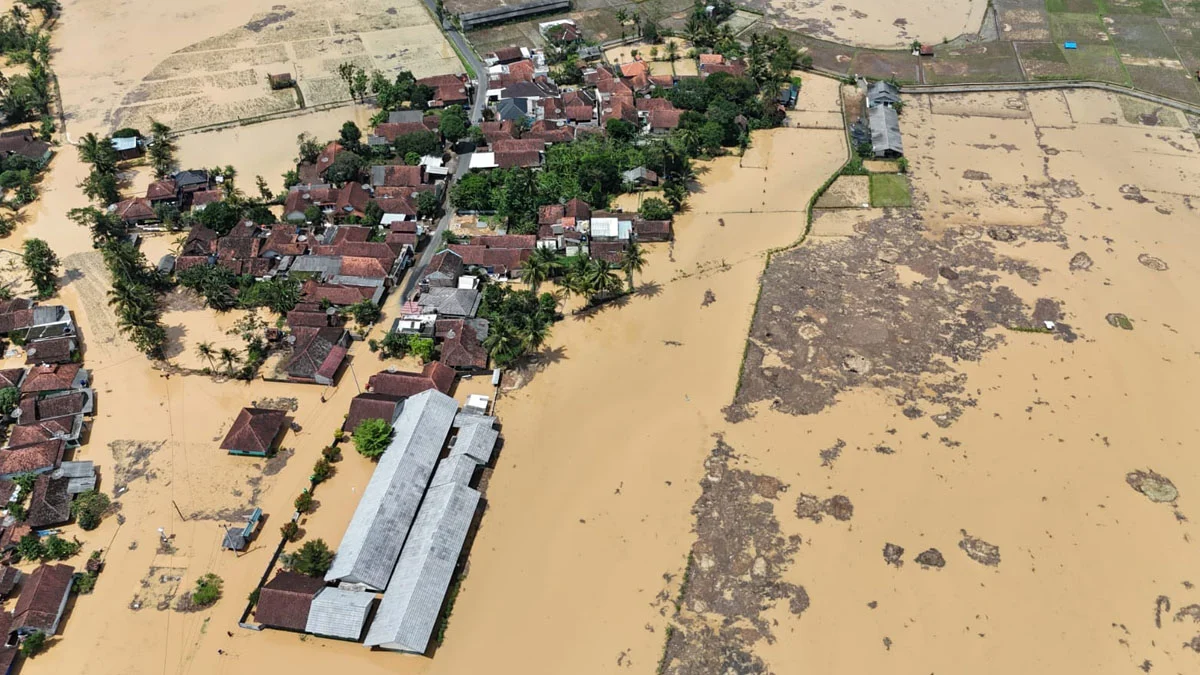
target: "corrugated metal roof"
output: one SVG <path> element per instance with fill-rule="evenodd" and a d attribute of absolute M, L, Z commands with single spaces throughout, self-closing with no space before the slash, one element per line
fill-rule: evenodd
<path fill-rule="evenodd" d="M 454 399 L 436 390 L 428 390 L 407 399 L 393 427 L 395 432 L 391 444 L 382 456 L 349 523 L 326 580 L 360 583 L 377 590 L 385 588 L 436 462 L 449 431 L 458 407 Z"/>
<path fill-rule="evenodd" d="M 361 638 L 366 621 L 375 597 L 373 593 L 326 587 L 320 591 L 312 601 L 305 629 L 308 633 L 357 641 Z"/>
<path fill-rule="evenodd" d="M 468 486 L 478 465 L 474 459 L 464 454 L 452 455 L 439 462 L 430 485 L 430 489 L 453 483 Z"/>
<path fill-rule="evenodd" d="M 488 425 L 480 424 L 468 424 L 460 428 L 449 454 L 451 458 L 458 455 L 465 455 L 482 465 L 486 465 L 490 460 L 496 442 L 499 434 Z"/>
<path fill-rule="evenodd" d="M 427 646 L 481 495 L 475 490 L 458 484 L 447 484 L 429 490 L 365 641 L 365 645 L 423 654 Z"/>
<path fill-rule="evenodd" d="M 869 109 L 868 116 L 872 139 L 872 148 L 876 156 L 882 156 L 889 151 L 898 154 L 903 154 L 903 148 L 897 113 L 894 108 L 880 106 Z"/>
<path fill-rule="evenodd" d="M 463 411 L 456 415 L 453 424 L 454 428 L 459 428 L 474 424 L 479 424 L 491 427 L 497 422 L 494 416 L 483 415 L 476 413 Z"/>

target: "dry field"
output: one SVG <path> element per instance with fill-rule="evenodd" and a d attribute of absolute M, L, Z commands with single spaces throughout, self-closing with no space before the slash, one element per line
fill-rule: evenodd
<path fill-rule="evenodd" d="M 850 45 L 881 48 L 907 47 L 913 40 L 936 42 L 978 32 L 987 3 L 980 0 L 930 0 L 918 3 L 895 3 L 882 0 L 754 0 L 748 5 L 766 13 L 771 22 L 783 28 Z"/>
<path fill-rule="evenodd" d="M 221 0 L 202 0 L 183 13 L 128 0 L 103 9 L 68 3 L 56 42 L 83 41 L 78 48 L 67 49 L 55 60 L 70 120 L 102 119 L 100 128 L 147 127 L 151 116 L 179 130 L 298 109 L 299 103 L 294 90 L 271 91 L 267 85 L 267 74 L 289 72 L 296 79 L 306 107 L 349 99 L 349 95 L 336 70 L 344 61 L 387 73 L 406 67 L 419 77 L 462 70 L 461 63 L 419 0 L 390 3 L 374 0 L 349 6 L 329 0 L 303 0 L 285 5 L 253 0 L 233 8 Z"/>

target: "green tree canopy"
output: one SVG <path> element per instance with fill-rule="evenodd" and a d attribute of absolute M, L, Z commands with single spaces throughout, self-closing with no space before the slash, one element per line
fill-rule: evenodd
<path fill-rule="evenodd" d="M 375 459 L 382 455 L 387 448 L 393 433 L 393 429 L 389 423 L 381 419 L 367 419 L 358 425 L 353 431 L 353 440 L 356 450 L 365 457 Z"/>
<path fill-rule="evenodd" d="M 317 539 L 306 541 L 298 550 L 285 556 L 284 563 L 285 567 L 291 571 L 313 577 L 323 577 L 332 565 L 334 554 L 323 539 Z"/>

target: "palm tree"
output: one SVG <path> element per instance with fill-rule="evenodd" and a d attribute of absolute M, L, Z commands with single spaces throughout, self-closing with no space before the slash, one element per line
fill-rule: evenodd
<path fill-rule="evenodd" d="M 540 284 L 556 276 L 561 268 L 557 255 L 554 251 L 547 248 L 539 248 L 534 250 L 530 257 L 521 264 L 521 277 L 532 289 L 536 293 Z"/>
<path fill-rule="evenodd" d="M 678 45 L 673 39 L 666 44 L 666 51 L 668 62 L 675 62 L 678 58 Z"/>
<path fill-rule="evenodd" d="M 233 370 L 233 365 L 238 361 L 238 354 L 236 350 L 231 348 L 221 348 L 219 351 L 218 359 L 225 367 L 227 374 L 232 374 Z"/>
<path fill-rule="evenodd" d="M 525 327 L 520 336 L 525 351 L 536 351 L 545 341 L 549 337 L 550 331 L 549 323 L 536 321 Z"/>
<path fill-rule="evenodd" d="M 645 266 L 646 261 L 642 250 L 636 241 L 631 241 L 629 245 L 623 253 L 620 266 L 626 275 L 629 290 L 633 291 L 633 276 L 635 272 L 640 274 Z"/>
<path fill-rule="evenodd" d="M 90 132 L 82 136 L 77 147 L 81 161 L 92 165 L 93 169 L 99 173 L 115 173 L 116 167 L 116 155 L 109 139 L 97 137 L 95 133 Z"/>
<path fill-rule="evenodd" d="M 684 184 L 678 181 L 672 181 L 665 184 L 663 191 L 665 197 L 675 211 L 679 211 L 686 199 L 687 190 Z"/>
<path fill-rule="evenodd" d="M 215 366 L 214 357 L 216 355 L 216 351 L 210 342 L 200 342 L 196 347 L 196 351 L 199 356 L 209 362 L 211 368 Z"/>

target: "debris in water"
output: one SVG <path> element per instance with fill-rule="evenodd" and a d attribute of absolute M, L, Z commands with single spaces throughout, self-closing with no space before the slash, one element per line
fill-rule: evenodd
<path fill-rule="evenodd" d="M 1200 604 L 1193 604 L 1181 608 L 1177 611 L 1174 617 L 1174 621 L 1181 622 L 1186 618 L 1191 618 L 1194 623 L 1200 623 Z"/>
<path fill-rule="evenodd" d="M 905 549 L 901 546 L 891 543 L 887 543 L 883 549 L 883 556 L 886 562 L 896 567 L 901 567 L 903 563 L 902 557 L 904 553 Z"/>
<path fill-rule="evenodd" d="M 1179 496 L 1178 491 L 1170 479 L 1151 470 L 1143 471 L 1139 470 L 1131 472 L 1126 475 L 1126 481 L 1131 487 L 1144 495 L 1153 502 L 1160 503 L 1174 502 Z"/>
<path fill-rule="evenodd" d="M 886 637 L 883 638 L 883 643 L 885 647 L 886 650 L 890 651 L 890 648 L 892 644 L 892 642 L 889 637 L 884 636 Z"/>
<path fill-rule="evenodd" d="M 965 530 L 961 530 L 963 538 L 958 545 L 972 560 L 988 566 L 997 566 L 1000 561 L 1000 556 L 999 547 L 977 538 L 969 535 Z"/>
<path fill-rule="evenodd" d="M 1111 326 L 1127 330 L 1133 330 L 1133 323 L 1127 316 L 1121 313 L 1111 313 L 1106 315 L 1106 320 Z"/>
<path fill-rule="evenodd" d="M 1069 266 L 1070 271 L 1086 271 L 1090 270 L 1094 263 L 1093 261 L 1087 253 L 1081 251 L 1073 256 L 1070 261 Z"/>
<path fill-rule="evenodd" d="M 1159 258 L 1143 253 L 1138 256 L 1138 261 L 1146 267 L 1155 271 L 1166 271 L 1170 268 L 1166 262 Z"/>
<path fill-rule="evenodd" d="M 844 440 L 838 439 L 834 446 L 820 451 L 819 454 L 822 460 L 822 466 L 832 468 L 834 462 L 840 455 L 842 450 L 846 444 Z"/>
<path fill-rule="evenodd" d="M 711 289 L 707 289 L 705 292 L 703 301 L 701 306 L 706 307 L 714 303 L 716 299 L 715 295 Z"/>
<path fill-rule="evenodd" d="M 916 556 L 915 561 L 919 564 L 926 568 L 930 567 L 941 568 L 945 566 L 945 560 L 943 555 L 935 548 L 931 548 Z"/>
<path fill-rule="evenodd" d="M 1161 628 L 1161 618 L 1164 613 L 1169 613 L 1171 607 L 1169 598 L 1165 595 L 1161 595 L 1156 599 L 1155 614 L 1155 624 L 1156 628 Z"/>
<path fill-rule="evenodd" d="M 808 494 L 802 494 L 797 498 L 796 515 L 802 519 L 809 519 L 819 524 L 824 516 L 828 515 L 839 521 L 849 521 L 853 514 L 853 506 L 850 500 L 843 495 L 838 495 L 822 501 L 818 497 Z"/>

